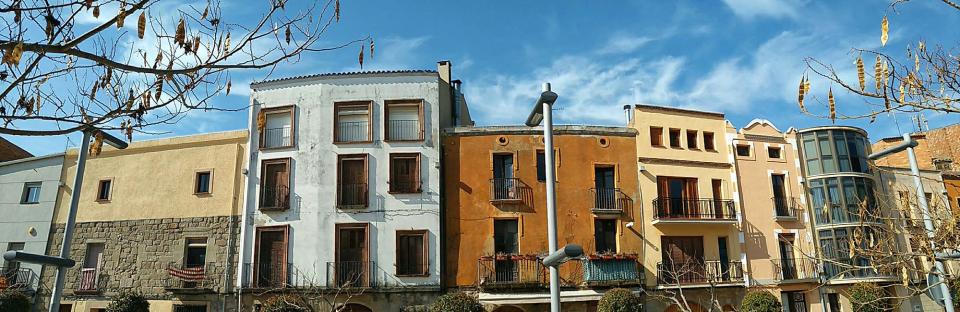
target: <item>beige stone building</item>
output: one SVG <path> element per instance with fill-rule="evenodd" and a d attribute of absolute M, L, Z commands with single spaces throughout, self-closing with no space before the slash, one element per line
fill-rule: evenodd
<path fill-rule="evenodd" d="M 247 139 L 246 131 L 233 131 L 137 142 L 132 143 L 126 150 L 116 150 L 105 145 L 102 153 L 87 160 L 71 255 L 78 265 L 67 270 L 65 287 L 60 311 L 95 312 L 107 307 L 111 297 L 125 290 L 141 292 L 151 301 L 151 311 L 197 312 L 220 311 L 222 307 L 234 306 L 235 298 L 231 297 L 233 274 L 237 271 L 235 252 L 239 235 L 238 225 L 243 165 Z M 58 204 L 55 210 L 47 254 L 58 256 L 69 206 L 78 150 L 67 151 L 63 167 Z M 41 282 L 45 285 L 53 285 L 55 270 L 44 270 Z M 42 298 L 49 300 L 48 289 Z"/>

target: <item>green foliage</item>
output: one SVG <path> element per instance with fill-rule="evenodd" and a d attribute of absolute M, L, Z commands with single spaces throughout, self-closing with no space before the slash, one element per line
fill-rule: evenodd
<path fill-rule="evenodd" d="M 621 288 L 615 288 L 606 292 L 600 300 L 598 304 L 597 312 L 630 312 L 641 311 L 642 303 L 641 298 L 629 290 Z"/>
<path fill-rule="evenodd" d="M 951 287 L 950 288 L 953 301 L 953 306 L 954 304 L 955 309 L 960 309 L 960 279 L 955 279 L 950 283 Z"/>
<path fill-rule="evenodd" d="M 483 306 L 476 297 L 462 292 L 457 292 L 455 293 L 448 293 L 440 297 L 431 305 L 430 310 L 432 312 L 486 312 Z"/>
<path fill-rule="evenodd" d="M 106 312 L 149 312 L 149 303 L 142 294 L 128 291 L 123 291 L 113 299 L 113 301 L 106 307 Z"/>
<path fill-rule="evenodd" d="M 30 311 L 31 299 L 22 292 L 8 289 L 9 290 L 0 291 L 0 311 L 9 312 L 26 312 Z"/>
<path fill-rule="evenodd" d="M 778 312 L 782 311 L 782 306 L 777 297 L 769 292 L 765 291 L 751 291 L 745 295 L 742 301 L 740 310 L 744 312 Z"/>
<path fill-rule="evenodd" d="M 850 299 L 854 312 L 882 312 L 890 310 L 888 306 L 887 302 L 884 298 L 885 294 L 882 288 L 873 283 L 868 283 L 862 282 L 852 285 L 848 291 Z"/>
<path fill-rule="evenodd" d="M 262 312 L 304 312 L 309 311 L 307 304 L 299 298 L 287 295 L 279 295 L 270 298 L 265 302 L 261 309 Z"/>

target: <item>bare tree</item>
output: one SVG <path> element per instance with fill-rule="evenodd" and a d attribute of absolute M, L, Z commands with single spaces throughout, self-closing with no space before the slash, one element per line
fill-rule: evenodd
<path fill-rule="evenodd" d="M 301 311 L 310 312 L 348 312 L 350 303 L 357 297 L 363 295 L 369 285 L 370 272 L 362 273 L 349 273 L 332 276 L 322 279 L 318 277 L 314 270 L 302 270 L 291 266 L 289 279 L 282 281 L 273 281 L 274 287 L 263 288 L 254 292 L 254 296 L 261 298 L 272 298 L 283 301 L 285 306 L 294 307 Z"/>
<path fill-rule="evenodd" d="M 724 306 L 719 302 L 718 293 L 722 283 L 731 283 L 742 277 L 740 268 L 733 268 L 740 263 L 733 263 L 724 270 L 722 265 L 711 269 L 709 265 L 695 261 L 675 261 L 671 256 L 668 261 L 663 263 L 658 270 L 658 284 L 665 286 L 657 290 L 651 290 L 644 288 L 643 291 L 648 297 L 675 307 L 677 311 L 688 312 L 707 311 L 705 312 L 724 311 Z M 703 295 L 700 291 L 694 292 L 687 283 L 701 284 Z"/>
<path fill-rule="evenodd" d="M 869 118 L 871 122 L 881 113 L 914 113 L 928 111 L 951 113 L 960 113 L 960 55 L 956 54 L 960 47 L 958 43 L 937 43 L 930 45 L 920 39 L 916 44 L 908 44 L 902 58 L 897 53 L 855 48 L 851 51 L 855 58 L 857 77 L 843 77 L 832 65 L 813 58 L 806 58 L 807 69 L 815 75 L 825 78 L 832 86 L 828 87 L 820 87 L 819 94 L 826 94 L 825 111 L 812 112 L 803 100 L 812 96 L 809 77 L 805 74 L 800 83 L 798 100 L 801 111 L 810 115 L 833 120 L 840 119 L 860 119 Z M 839 110 L 833 95 L 833 86 L 853 94 L 863 100 L 866 105 L 858 105 L 856 109 Z M 886 44 L 890 22 L 885 15 L 881 21 L 881 45 Z M 960 14 L 960 5 L 950 0 L 941 0 L 946 8 Z M 889 7 L 891 12 L 896 12 L 897 7 L 910 0 L 894 0 Z M 817 97 L 818 102 L 822 103 L 822 97 Z"/>
<path fill-rule="evenodd" d="M 244 6 L 263 6 L 260 15 L 251 19 L 225 15 L 220 0 L 208 0 L 193 5 L 154 0 L 1 0 L 0 5 L 0 23 L 5 24 L 6 31 L 0 31 L 0 48 L 3 54 L 0 76 L 0 133 L 16 135 L 61 135 L 89 127 L 122 131 L 129 139 L 135 131 L 146 131 L 149 126 L 176 123 L 192 110 L 243 110 L 246 106 L 224 107 L 214 105 L 211 100 L 215 95 L 232 92 L 230 73 L 239 70 L 262 70 L 268 75 L 281 63 L 297 61 L 313 52 L 329 51 L 360 44 L 359 60 L 361 67 L 366 46 L 372 58 L 374 43 L 369 37 L 334 44 L 320 41 L 341 19 L 340 0 L 312 1 L 288 8 L 287 0 L 245 1 Z"/>

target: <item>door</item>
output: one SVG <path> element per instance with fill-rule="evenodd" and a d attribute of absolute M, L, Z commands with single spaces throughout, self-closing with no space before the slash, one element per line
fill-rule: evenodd
<path fill-rule="evenodd" d="M 729 281 L 731 276 L 730 271 L 730 261 L 728 253 L 728 243 L 726 237 L 718 237 L 718 248 L 720 275 L 722 281 Z"/>
<path fill-rule="evenodd" d="M 104 244 L 100 243 L 92 243 L 87 245 L 87 251 L 84 257 L 83 267 L 81 269 L 81 276 L 79 289 L 88 291 L 97 289 L 98 281 L 98 272 L 102 262 L 102 255 L 104 251 Z"/>
<path fill-rule="evenodd" d="M 337 286 L 344 286 L 365 287 L 369 286 L 369 265 L 367 261 L 368 253 L 368 233 L 366 224 L 360 224 L 356 225 L 337 225 L 337 251 L 335 267 L 337 282 Z"/>
<path fill-rule="evenodd" d="M 662 254 L 662 268 L 660 274 L 661 279 L 668 283 L 679 283 L 700 282 L 705 281 L 704 277 L 703 256 L 703 237 L 662 236 L 661 238 Z"/>
<path fill-rule="evenodd" d="M 713 179 L 711 182 L 711 187 L 713 199 L 713 207 L 714 217 L 719 219 L 729 218 L 733 216 L 728 216 L 728 211 L 727 211 L 723 201 L 722 190 L 722 180 L 718 179 Z"/>
<path fill-rule="evenodd" d="M 796 264 L 794 257 L 793 242 L 793 235 L 780 234 L 778 243 L 781 262 L 781 266 L 782 278 L 785 280 L 794 279 L 798 278 Z"/>
<path fill-rule="evenodd" d="M 697 179 L 693 178 L 658 177 L 658 192 L 660 199 L 659 209 L 660 217 L 671 218 L 690 218 L 698 216 L 697 183 Z"/>
<path fill-rule="evenodd" d="M 493 156 L 493 175 L 494 199 L 510 199 L 515 198 L 516 194 L 514 187 L 513 175 L 514 171 L 513 164 L 513 154 L 497 154 Z"/>
<path fill-rule="evenodd" d="M 596 253 L 617 253 L 617 244 L 616 240 L 617 230 L 617 220 L 613 219 L 595 219 L 595 247 Z"/>
<path fill-rule="evenodd" d="M 339 186 L 340 205 L 353 206 L 366 205 L 367 196 L 366 159 L 362 157 L 357 158 L 341 159 Z"/>
<path fill-rule="evenodd" d="M 605 209 L 616 209 L 616 197 L 615 172 L 614 167 L 608 166 L 601 167 L 595 167 L 595 172 L 596 208 Z"/>
<path fill-rule="evenodd" d="M 257 287 L 278 287 L 283 286 L 286 282 L 287 233 L 285 228 L 258 228 L 258 246 L 255 273 L 256 279 L 255 283 Z"/>
<path fill-rule="evenodd" d="M 773 190 L 774 200 L 775 207 L 777 216 L 788 216 L 788 201 L 786 196 L 785 185 L 785 179 L 784 175 L 775 175 L 777 174 L 771 176 L 771 181 Z"/>
<path fill-rule="evenodd" d="M 500 219 L 494 221 L 494 231 L 495 255 L 515 255 L 519 253 L 518 238 L 518 220 L 514 219 Z M 508 282 L 517 280 L 519 276 L 518 270 L 519 266 L 517 262 L 509 257 L 501 258 L 497 256 L 494 264 L 495 270 L 495 280 L 498 282 Z"/>
<path fill-rule="evenodd" d="M 831 312 L 842 312 L 839 297 L 839 295 L 835 293 L 831 293 L 827 295 L 829 310 Z"/>
<path fill-rule="evenodd" d="M 289 169 L 289 159 L 282 159 L 280 160 L 265 160 L 263 163 L 263 181 L 261 187 L 262 190 L 261 207 L 270 208 L 287 208 L 288 204 L 290 170 Z"/>

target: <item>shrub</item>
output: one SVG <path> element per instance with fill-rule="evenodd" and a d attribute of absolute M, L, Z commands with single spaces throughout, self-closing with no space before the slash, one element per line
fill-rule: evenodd
<path fill-rule="evenodd" d="M 29 312 L 31 302 L 30 298 L 20 291 L 12 290 L 6 290 L 4 291 L 0 291 L 0 311 L 9 312 Z"/>
<path fill-rule="evenodd" d="M 745 295 L 742 301 L 740 310 L 744 312 L 778 312 L 782 311 L 782 306 L 777 297 L 771 293 L 766 291 L 751 291 Z"/>
<path fill-rule="evenodd" d="M 883 312 L 889 310 L 886 300 L 884 299 L 884 291 L 877 284 L 861 282 L 850 287 L 849 292 L 850 299 L 854 312 Z"/>
<path fill-rule="evenodd" d="M 123 291 L 115 297 L 111 303 L 106 307 L 106 312 L 149 312 L 149 303 L 142 294 L 128 291 Z"/>
<path fill-rule="evenodd" d="M 286 295 L 279 295 L 270 298 L 264 303 L 261 309 L 262 312 L 304 312 L 309 311 L 306 302 L 297 297 Z"/>
<path fill-rule="evenodd" d="M 951 288 L 950 286 L 951 293 L 953 300 L 953 304 L 955 308 L 956 309 L 960 309 L 960 279 L 956 279 L 951 282 Z"/>
<path fill-rule="evenodd" d="M 484 312 L 485 310 L 482 305 L 476 297 L 462 292 L 456 292 L 454 293 L 448 293 L 441 296 L 431 305 L 430 310 L 432 312 Z"/>
<path fill-rule="evenodd" d="M 608 291 L 603 295 L 598 304 L 597 312 L 630 312 L 641 311 L 642 303 L 640 297 L 629 290 L 621 288 L 615 288 Z"/>

